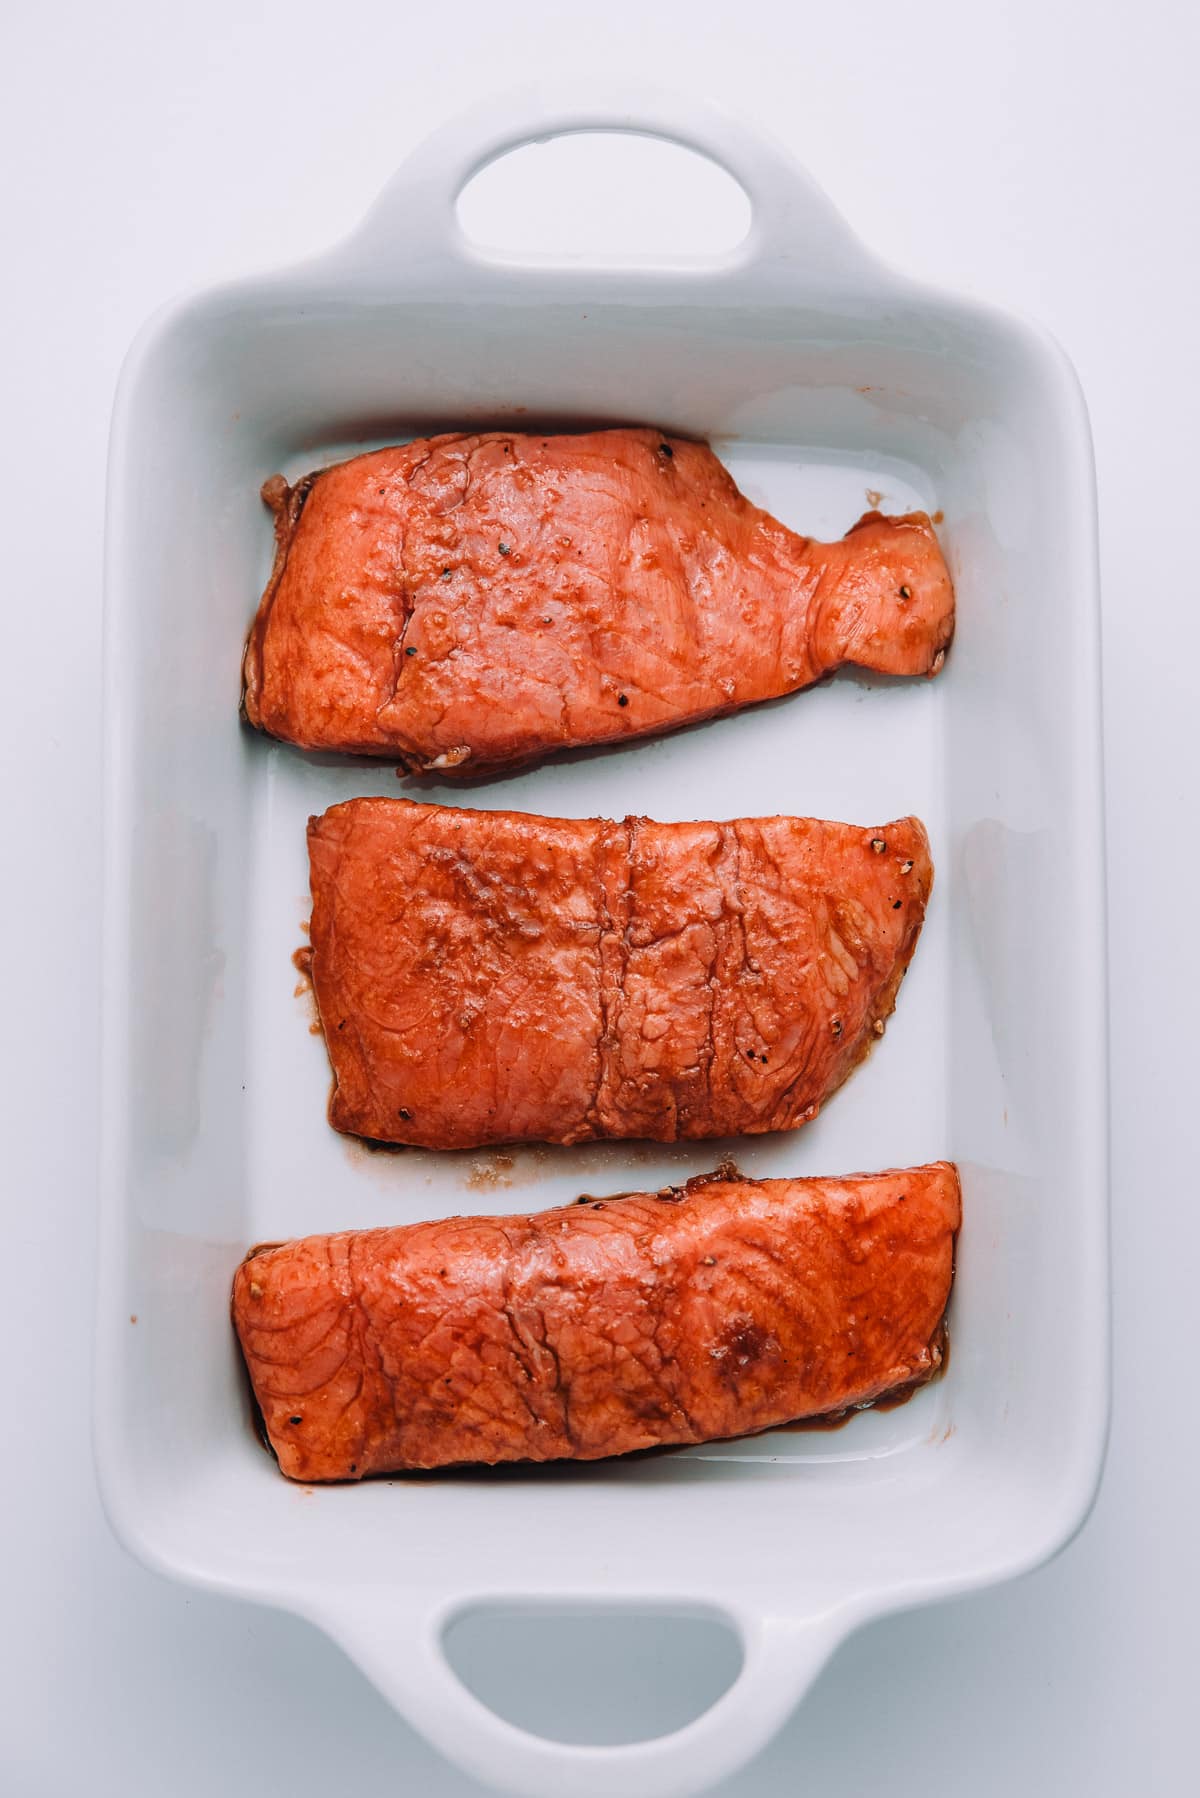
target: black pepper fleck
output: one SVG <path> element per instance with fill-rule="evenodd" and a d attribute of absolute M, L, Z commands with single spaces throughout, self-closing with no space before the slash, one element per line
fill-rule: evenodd
<path fill-rule="evenodd" d="M 398 1112 L 399 1117 L 403 1120 L 407 1121 L 411 1121 L 411 1114 L 408 1109 L 401 1107 Z"/>
<path fill-rule="evenodd" d="M 412 657 L 418 653 L 416 648 L 412 646 L 407 646 L 405 652 L 407 656 Z"/>
<path fill-rule="evenodd" d="M 299 1415 L 294 1415 L 288 1418 L 291 1425 L 300 1425 L 304 1419 Z"/>
<path fill-rule="evenodd" d="M 511 546 L 510 546 L 502 542 L 497 545 L 499 552 L 502 556 L 508 556 L 511 552 Z"/>
<path fill-rule="evenodd" d="M 671 446 L 665 442 L 660 444 L 659 448 L 659 452 L 669 458 L 673 458 L 673 450 Z"/>
<path fill-rule="evenodd" d="M 620 694 L 618 697 L 618 705 L 624 707 L 628 705 L 628 696 L 624 694 Z"/>
<path fill-rule="evenodd" d="M 441 572 L 440 578 L 444 581 L 452 578 L 452 568 L 446 567 Z"/>
<path fill-rule="evenodd" d="M 900 909 L 902 902 L 898 899 L 892 903 L 892 909 Z"/>
<path fill-rule="evenodd" d="M 899 594 L 901 598 L 906 600 L 911 598 L 911 590 L 908 585 L 904 584 L 899 587 Z"/>

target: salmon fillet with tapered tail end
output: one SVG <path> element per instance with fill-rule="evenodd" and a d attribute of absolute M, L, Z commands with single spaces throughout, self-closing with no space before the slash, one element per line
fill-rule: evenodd
<path fill-rule="evenodd" d="M 748 1179 L 729 1171 L 661 1191 L 594 1200 L 531 1215 L 459 1218 L 301 1239 L 254 1254 L 236 1271 L 232 1315 L 270 1443 L 286 1476 L 305 1481 L 358 1479 L 370 1474 L 465 1464 L 600 1458 L 656 1446 L 722 1439 L 868 1403 L 929 1378 L 940 1365 L 961 1207 L 957 1171 L 944 1163 L 846 1179 Z"/>
<path fill-rule="evenodd" d="M 795 533 L 746 500 L 708 446 L 644 429 L 612 429 L 577 435 L 452 434 L 368 453 L 288 486 L 278 475 L 262 491 L 276 513 L 277 559 L 246 646 L 243 707 L 251 724 L 302 747 L 390 757 L 404 768 L 470 776 L 560 750 L 660 732 L 802 688 L 845 664 L 895 675 L 936 674 L 954 630 L 952 583 L 928 516 L 867 514 L 840 542 L 821 543 Z"/>
<path fill-rule="evenodd" d="M 329 1118 L 338 1131 L 443 1150 L 519 1141 L 573 1143 L 596 1138 L 700 1139 L 788 1129 L 809 1120 L 881 1035 L 921 928 L 933 876 L 926 833 L 913 817 L 873 829 L 782 816 L 711 823 L 573 820 L 360 798 L 334 807 L 309 822 L 312 982 L 335 1078 Z"/>

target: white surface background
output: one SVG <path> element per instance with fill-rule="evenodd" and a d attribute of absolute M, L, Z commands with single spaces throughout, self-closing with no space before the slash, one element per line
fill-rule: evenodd
<path fill-rule="evenodd" d="M 1200 588 L 1187 530 L 1196 490 L 1199 14 L 1186 0 L 1083 6 L 1018 0 L 984 10 L 949 0 L 884 5 L 522 4 L 405 8 L 398 0 L 161 8 L 148 3 L 8 11 L 0 123 L 7 182 L 3 484 L 4 996 L 5 1449 L 0 1616 L 0 1791 L 15 1798 L 288 1793 L 298 1798 L 370 1788 L 458 1798 L 480 1789 L 438 1763 L 339 1653 L 307 1625 L 175 1589 L 136 1567 L 111 1540 L 96 1499 L 88 1446 L 96 1127 L 100 569 L 105 438 L 120 355 L 148 310 L 176 291 L 315 251 L 347 230 L 407 149 L 452 110 L 532 74 L 634 74 L 717 97 L 790 144 L 869 244 L 909 271 L 1040 317 L 1076 360 L 1091 407 L 1099 465 L 1104 596 L 1112 953 L 1115 1407 L 1109 1466 L 1095 1513 L 1056 1564 L 1008 1589 L 872 1627 L 839 1652 L 788 1729 L 724 1797 L 888 1792 L 905 1798 L 952 1785 L 973 1795 L 1193 1792 L 1200 1462 L 1191 1408 L 1200 1206 L 1192 1173 L 1200 852 L 1195 810 Z"/>

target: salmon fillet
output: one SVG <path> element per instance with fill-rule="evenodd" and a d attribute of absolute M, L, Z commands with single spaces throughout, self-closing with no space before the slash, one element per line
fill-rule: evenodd
<path fill-rule="evenodd" d="M 277 556 L 245 650 L 243 706 L 251 724 L 302 747 L 388 756 L 405 768 L 471 776 L 568 748 L 659 732 L 805 687 L 846 663 L 898 676 L 936 674 L 953 630 L 952 584 L 928 516 L 867 514 L 840 542 L 826 544 L 798 535 L 746 500 L 708 446 L 644 429 L 614 429 L 576 435 L 450 434 L 365 454 L 288 486 L 278 475 L 262 491 L 276 513 Z"/>
<path fill-rule="evenodd" d="M 810 1119 L 881 1034 L 920 931 L 933 876 L 927 839 L 920 821 L 910 817 L 876 829 L 784 817 L 666 825 L 642 818 L 566 820 L 384 799 L 356 799 L 309 820 L 312 982 L 335 1079 L 329 1115 L 335 1129 L 372 1139 L 448 1150 L 519 1141 L 570 1143 L 611 1136 L 674 1140 L 789 1129 Z"/>
<path fill-rule="evenodd" d="M 651 1447 L 727 1438 L 858 1405 L 928 1378 L 940 1365 L 961 1205 L 957 1171 L 945 1163 L 843 1179 L 750 1179 L 729 1173 L 692 1180 L 683 1187 L 595 1200 L 531 1215 L 458 1218 L 300 1239 L 255 1254 L 237 1269 L 231 1312 L 267 1433 L 284 1474 L 303 1481 L 358 1479 L 368 1474 L 476 1463 L 599 1458 Z"/>

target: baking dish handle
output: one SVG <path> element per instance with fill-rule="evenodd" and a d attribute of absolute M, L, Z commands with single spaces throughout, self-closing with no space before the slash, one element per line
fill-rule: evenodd
<path fill-rule="evenodd" d="M 808 1619 L 747 1617 L 724 1605 L 716 1611 L 740 1636 L 744 1658 L 740 1672 L 725 1692 L 702 1715 L 668 1735 L 614 1746 L 580 1745 L 549 1740 L 507 1722 L 466 1688 L 446 1660 L 442 1635 L 463 1607 L 446 1608 L 417 1621 L 382 1593 L 369 1593 L 355 1602 L 340 1594 L 336 1610 L 310 1613 L 311 1619 L 333 1636 L 405 1718 L 453 1763 L 488 1786 L 528 1798 L 689 1798 L 741 1769 L 775 1735 L 847 1630 L 845 1616 Z M 621 1605 L 609 1599 L 604 1608 L 609 1615 Z M 629 1602 L 630 1608 L 645 1609 L 643 1599 Z"/>
<path fill-rule="evenodd" d="M 526 144 L 584 132 L 626 133 L 663 139 L 706 157 L 724 169 L 744 189 L 753 210 L 749 232 L 739 245 L 722 254 L 666 259 L 657 266 L 673 273 L 753 270 L 757 284 L 771 271 L 813 287 L 857 287 L 879 278 L 880 266 L 805 170 L 782 149 L 707 101 L 646 87 L 580 92 L 569 102 L 542 84 L 530 84 L 487 101 L 436 130 L 404 162 L 353 237 L 334 256 L 363 275 L 385 276 L 390 268 L 403 272 L 407 285 L 421 270 L 444 275 L 456 265 L 492 266 L 514 271 L 533 267 L 543 274 L 563 262 L 552 255 L 516 256 L 482 251 L 462 233 L 455 204 L 466 184 L 490 162 Z M 622 258 L 588 260 L 588 272 L 629 266 Z M 654 271 L 639 263 L 640 277 Z"/>

